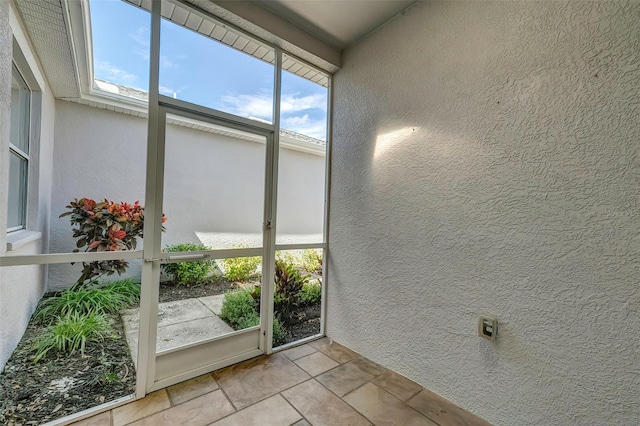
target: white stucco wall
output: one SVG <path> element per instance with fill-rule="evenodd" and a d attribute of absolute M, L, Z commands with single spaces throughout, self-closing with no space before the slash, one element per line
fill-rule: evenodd
<path fill-rule="evenodd" d="M 232 137 L 220 135 L 168 124 L 164 211 L 168 219 L 162 245 L 190 242 L 201 243 L 197 233 L 262 233 L 264 183 L 265 145 Z M 64 101 L 57 101 L 55 163 L 52 199 L 52 212 L 51 253 L 69 252 L 76 247 L 68 217 L 58 218 L 70 200 L 83 197 L 131 202 L 138 200 L 144 205 L 147 123 L 145 119 Z M 325 157 L 283 148 L 280 160 L 283 187 L 280 210 L 284 217 L 278 232 L 290 234 L 322 234 Z M 66 287 L 79 277 L 79 265 L 51 265 L 49 275 L 51 288 Z"/>
<path fill-rule="evenodd" d="M 50 197 L 52 174 L 52 158 L 54 138 L 55 102 L 52 92 L 35 56 L 30 42 L 18 17 L 9 2 L 1 1 L 0 7 L 0 118 L 0 183 L 0 255 L 18 255 L 42 253 L 48 242 L 48 232 Z M 6 234 L 7 223 L 8 145 L 9 115 L 12 53 L 23 57 L 19 60 L 24 70 L 28 69 L 32 75 L 25 77 L 34 91 L 32 100 L 32 129 L 30 153 L 29 180 L 29 195 L 27 205 L 27 230 Z M 46 286 L 46 267 L 40 266 L 0 267 L 0 368 L 2 368 L 20 340 L 31 316 Z M 16 247 L 18 241 L 23 240 L 27 233 L 31 237 L 29 242 Z M 20 53 L 13 52 L 11 47 L 14 39 L 19 47 Z M 11 251 L 7 251 L 7 242 L 14 244 Z M 35 233 L 40 233 L 40 238 L 34 238 Z"/>
<path fill-rule="evenodd" d="M 637 2 L 422 2 L 343 54 L 343 68 L 335 75 L 332 184 L 327 334 L 368 357 L 399 372 L 497 425 L 638 424 L 640 417 L 640 117 L 640 6 Z M 498 340 L 493 343 L 476 336 L 479 314 L 496 314 L 500 323 Z"/>

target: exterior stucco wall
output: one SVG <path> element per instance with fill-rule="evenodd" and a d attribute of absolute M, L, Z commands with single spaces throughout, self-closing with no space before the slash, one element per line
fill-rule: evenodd
<path fill-rule="evenodd" d="M 637 424 L 640 414 L 640 154 L 640 6 L 637 2 L 422 2 L 343 54 L 343 67 L 335 76 L 327 335 L 364 355 L 399 372 L 497 425 Z M 492 343 L 477 336 L 478 315 L 495 314 L 500 322 L 498 340 Z"/>
<path fill-rule="evenodd" d="M 202 233 L 262 233 L 263 214 L 265 145 L 232 137 L 215 134 L 169 124 L 167 128 L 167 148 L 164 211 L 168 219 L 162 241 L 163 245 L 187 242 L 206 243 L 201 237 Z M 147 121 L 141 118 L 63 101 L 57 101 L 55 163 L 53 185 L 51 223 L 51 253 L 69 252 L 76 247 L 68 217 L 58 218 L 71 199 L 85 197 L 130 202 L 138 200 L 144 205 Z M 322 233 L 324 174 L 325 157 L 283 148 L 281 159 L 283 190 L 281 210 L 284 217 L 279 232 L 311 234 Z M 80 264 L 68 265 L 51 265 L 49 278 L 51 288 L 61 288 L 72 284 L 79 276 Z M 129 272 L 139 277 L 139 272 L 132 267 Z"/>
<path fill-rule="evenodd" d="M 54 135 L 53 126 L 55 118 L 55 102 L 52 92 L 35 56 L 30 42 L 14 9 L 5 1 L 0 1 L 0 180 L 0 255 L 41 254 L 48 243 L 48 229 Z M 29 176 L 29 195 L 27 203 L 27 227 L 25 231 L 17 231 L 7 235 L 7 201 L 9 142 L 9 116 L 12 55 L 19 55 L 22 68 L 29 71 L 28 83 L 33 91 L 32 102 L 32 116 Z M 17 345 L 40 298 L 46 287 L 46 267 L 40 266 L 0 267 L 0 367 L 1 369 Z M 7 242 L 14 243 L 28 234 L 39 233 L 40 237 L 7 252 Z M 19 48 L 19 53 L 12 50 L 12 45 L 14 38 Z"/>

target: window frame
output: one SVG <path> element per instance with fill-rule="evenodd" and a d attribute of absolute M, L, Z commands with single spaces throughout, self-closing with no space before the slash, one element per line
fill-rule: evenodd
<path fill-rule="evenodd" d="M 7 233 L 21 231 L 27 229 L 29 202 L 29 186 L 31 163 L 30 153 L 32 146 L 32 117 L 33 91 L 26 80 L 14 59 L 12 62 L 12 77 L 16 79 L 21 86 L 19 90 L 26 90 L 27 94 L 27 104 L 25 109 L 20 105 L 19 125 L 24 133 L 19 137 L 27 139 L 24 144 L 26 151 L 13 143 L 10 137 L 9 142 L 9 156 L 14 155 L 21 160 L 26 162 L 26 170 L 21 178 L 19 192 L 21 194 L 20 199 L 22 204 L 19 208 L 21 212 L 20 224 L 11 226 L 7 223 Z M 9 126 L 15 125 L 10 118 Z M 7 204 L 7 213 L 9 213 L 10 206 Z M 9 174 L 11 174 L 11 167 L 9 164 Z M 8 214 L 8 218 L 12 215 Z"/>

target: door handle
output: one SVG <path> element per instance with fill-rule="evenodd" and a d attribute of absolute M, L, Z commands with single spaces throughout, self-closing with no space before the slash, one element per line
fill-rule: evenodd
<path fill-rule="evenodd" d="M 187 261 L 198 260 L 203 260 L 211 256 L 208 254 L 194 254 L 192 255 L 180 255 L 166 256 L 157 258 L 145 259 L 144 258 L 145 262 L 153 262 L 158 261 L 166 263 L 171 262 Z"/>

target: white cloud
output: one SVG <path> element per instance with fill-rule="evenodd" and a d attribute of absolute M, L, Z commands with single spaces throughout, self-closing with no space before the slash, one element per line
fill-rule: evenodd
<path fill-rule="evenodd" d="M 322 140 L 326 140 L 326 121 L 323 119 L 311 119 L 307 113 L 301 116 L 293 116 L 282 119 L 281 127 L 283 128 Z"/>
<path fill-rule="evenodd" d="M 223 109 L 237 115 L 245 117 L 253 116 L 267 120 L 272 120 L 272 115 L 273 99 L 271 94 L 262 94 L 258 95 L 240 95 L 236 96 L 228 95 L 222 98 Z M 281 114 L 293 114 L 311 109 L 319 109 L 326 112 L 326 97 L 321 95 L 298 96 L 297 94 L 288 94 L 282 96 L 281 109 Z"/>
<path fill-rule="evenodd" d="M 271 97 L 267 95 L 243 95 L 235 96 L 227 95 L 222 98 L 223 109 L 237 115 L 244 117 L 252 116 L 267 120 L 272 120 L 272 113 L 273 101 Z"/>
<path fill-rule="evenodd" d="M 180 68 L 180 64 L 171 59 L 165 55 L 160 55 L 160 67 L 163 69 L 175 69 Z M 174 59 L 183 60 L 187 57 L 184 55 L 179 55 L 179 56 Z"/>
<path fill-rule="evenodd" d="M 169 96 L 173 96 L 173 94 L 177 92 L 173 89 L 168 87 L 163 86 L 159 86 L 159 93 Z"/>
<path fill-rule="evenodd" d="M 136 47 L 132 47 L 132 51 L 141 57 L 143 60 L 148 61 L 150 57 L 150 32 L 148 27 L 138 27 L 136 31 L 130 34 L 130 38 L 135 42 Z"/>
<path fill-rule="evenodd" d="M 100 61 L 95 64 L 96 78 L 119 84 L 126 86 L 131 87 L 139 80 L 138 76 L 116 67 L 108 62 Z"/>
<path fill-rule="evenodd" d="M 310 109 L 318 109 L 326 111 L 327 105 L 327 101 L 325 96 L 318 94 L 303 96 L 299 96 L 299 94 L 288 94 L 282 96 L 281 109 L 282 113 L 294 113 Z"/>

